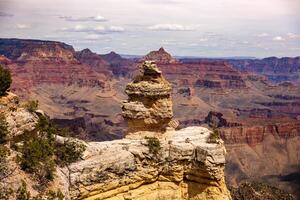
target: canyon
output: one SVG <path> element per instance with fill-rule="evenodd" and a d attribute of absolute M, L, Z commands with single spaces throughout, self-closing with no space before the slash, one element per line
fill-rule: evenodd
<path fill-rule="evenodd" d="M 111 200 L 124 199 L 147 200 L 158 199 L 195 200 L 199 199 L 216 200 L 232 200 L 231 196 L 226 186 L 224 173 L 226 149 L 222 140 L 211 131 L 204 127 L 189 127 L 179 130 L 173 125 L 167 122 L 172 120 L 172 102 L 170 98 L 171 86 L 163 77 L 159 69 L 153 61 L 147 61 L 141 66 L 142 72 L 139 83 L 135 80 L 126 86 L 129 102 L 123 102 L 123 116 L 128 123 L 128 132 L 125 139 L 103 142 L 89 142 L 57 135 L 53 135 L 55 143 L 64 144 L 70 140 L 85 147 L 82 156 L 76 161 L 66 166 L 55 165 L 55 173 L 52 180 L 45 184 L 46 188 L 42 189 L 32 173 L 27 172 L 18 166 L 18 161 L 13 157 L 19 154 L 24 154 L 24 152 L 18 152 L 18 148 L 5 144 L 12 155 L 9 159 L 5 159 L 8 171 L 14 171 L 1 178 L 0 189 L 7 188 L 12 192 L 17 191 L 16 199 L 19 199 L 20 183 L 23 187 L 23 195 L 36 196 L 49 189 L 59 190 L 64 199 L 85 199 L 89 200 L 104 199 Z M 4 114 L 7 121 L 8 131 L 7 140 L 11 142 L 16 141 L 16 137 L 21 137 L 27 134 L 37 126 L 41 126 L 41 121 L 45 116 L 41 110 L 30 111 L 21 105 L 18 97 L 12 93 L 0 97 L 0 113 Z M 23 142 L 14 144 L 15 146 L 29 144 Z M 151 107 L 146 109 L 152 99 Z M 145 129 L 140 123 L 147 125 Z M 28 185 L 29 191 L 24 185 Z M 10 199 L 16 197 L 12 195 Z"/>
<path fill-rule="evenodd" d="M 11 70 L 13 77 L 12 91 L 16 93 L 23 99 L 35 99 L 39 101 L 40 108 L 45 111 L 56 124 L 70 128 L 73 132 L 73 136 L 89 141 L 99 141 L 120 139 L 124 137 L 127 126 L 122 117 L 121 102 L 126 99 L 125 86 L 133 78 L 138 76 L 138 66 L 145 60 L 151 59 L 155 61 L 166 78 L 172 86 L 173 114 L 180 128 L 209 124 L 217 127 L 228 151 L 225 172 L 227 181 L 232 186 L 248 180 L 258 180 L 265 181 L 298 195 L 299 185 L 291 181 L 284 181 L 284 177 L 299 173 L 300 151 L 300 115 L 299 58 L 237 59 L 175 59 L 162 48 L 149 54 L 142 58 L 126 59 L 114 52 L 104 55 L 98 54 L 86 49 L 79 51 L 75 51 L 72 46 L 59 42 L 31 40 L 7 39 L 0 39 L 0 62 Z M 212 117 L 208 115 L 211 111 L 215 112 Z"/>

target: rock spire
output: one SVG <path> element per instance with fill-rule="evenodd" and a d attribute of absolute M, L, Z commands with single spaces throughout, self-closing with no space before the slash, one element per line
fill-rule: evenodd
<path fill-rule="evenodd" d="M 168 81 L 165 80 L 160 70 L 157 66 L 154 61 L 144 61 L 140 66 L 140 72 L 141 74 L 134 78 L 133 82 L 129 83 L 126 87 L 125 92 L 128 96 L 128 100 L 124 101 L 122 108 L 123 112 L 122 113 L 123 117 L 127 120 L 128 124 L 128 132 L 148 131 L 163 132 L 166 128 L 172 119 L 173 115 L 171 95 L 172 90 L 171 86 Z"/>

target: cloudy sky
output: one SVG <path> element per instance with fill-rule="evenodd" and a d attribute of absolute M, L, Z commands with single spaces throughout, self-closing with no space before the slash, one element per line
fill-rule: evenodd
<path fill-rule="evenodd" d="M 151 50 L 157 49 L 162 46 L 174 55 L 219 57 L 224 56 L 254 56 L 258 57 L 277 56 L 300 56 L 300 0 L 163 0 L 0 0 L 0 23 L 1 27 L 0 38 L 23 38 L 53 40 L 62 41 L 72 45 L 78 50 L 88 48 L 99 53 L 106 53 L 112 51 L 124 54 L 142 55 Z"/>

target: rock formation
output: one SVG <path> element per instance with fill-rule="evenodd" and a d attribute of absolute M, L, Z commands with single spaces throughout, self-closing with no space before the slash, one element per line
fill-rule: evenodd
<path fill-rule="evenodd" d="M 125 91 L 129 98 L 128 100 L 123 102 L 122 111 L 123 109 L 122 116 L 127 120 L 128 124 L 128 132 L 149 131 L 156 131 L 160 132 L 165 130 L 171 120 L 173 116 L 171 96 L 171 86 L 163 77 L 155 62 L 151 61 L 146 61 L 140 66 L 141 70 L 141 75 L 136 77 L 135 80 L 127 85 Z"/>
<path fill-rule="evenodd" d="M 66 169 L 61 169 L 61 182 L 67 184 L 68 192 L 72 199 L 98 199 L 121 200 L 130 199 L 134 200 L 173 199 L 179 200 L 190 199 L 224 200 L 231 199 L 230 195 L 226 187 L 224 178 L 225 150 L 223 142 L 219 139 L 212 140 L 211 131 L 202 127 L 191 127 L 179 130 L 169 130 L 164 134 L 160 131 L 169 123 L 172 117 L 172 103 L 170 97 L 171 87 L 163 78 L 159 69 L 154 63 L 149 61 L 144 63 L 141 68 L 142 76 L 138 77 L 134 82 L 127 85 L 126 92 L 129 96 L 129 100 L 123 103 L 123 116 L 129 121 L 129 129 L 139 131 L 140 135 L 134 139 L 126 139 L 107 142 L 97 142 L 87 143 L 87 148 L 83 160 L 73 164 Z M 154 131 L 160 135 L 160 139 L 143 137 Z"/>
<path fill-rule="evenodd" d="M 6 96 L 0 97 L 0 113 L 4 113 L 9 129 L 9 138 L 17 136 L 21 134 L 26 130 L 28 131 L 33 130 L 38 120 L 38 118 L 37 114 L 28 112 L 25 108 L 20 105 L 20 101 L 17 95 L 16 95 L 12 93 L 8 93 Z"/>
<path fill-rule="evenodd" d="M 165 50 L 162 46 L 158 51 L 152 51 L 144 57 L 141 61 L 152 60 L 159 64 L 171 64 L 178 63 L 178 61 L 174 58 L 167 52 Z"/>
<path fill-rule="evenodd" d="M 156 156 L 152 153 L 146 139 L 126 139 L 107 142 L 95 143 L 89 143 L 86 150 L 84 160 L 73 164 L 69 167 L 70 171 L 70 194 L 72 199 L 85 199 L 92 200 L 96 199 L 117 200 L 123 200 L 127 199 L 136 200 L 166 200 L 170 199 L 179 200 L 196 200 L 200 199 L 211 200 L 226 200 L 231 199 L 224 180 L 225 149 L 221 141 L 214 143 L 208 143 L 211 133 L 208 129 L 201 127 L 190 127 L 178 131 L 174 131 L 171 136 L 160 141 L 160 149 Z M 66 169 L 62 169 L 63 174 L 68 174 Z M 64 176 L 61 180 L 68 180 Z"/>

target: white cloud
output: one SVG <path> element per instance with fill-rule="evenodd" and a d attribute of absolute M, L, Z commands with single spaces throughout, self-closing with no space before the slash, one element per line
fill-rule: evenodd
<path fill-rule="evenodd" d="M 107 29 L 103 26 L 98 26 L 92 29 L 90 30 L 97 32 L 103 32 Z"/>
<path fill-rule="evenodd" d="M 16 27 L 18 29 L 27 29 L 31 28 L 31 26 L 27 24 L 17 24 Z"/>
<path fill-rule="evenodd" d="M 205 42 L 209 40 L 206 38 L 201 38 L 196 41 L 201 42 Z"/>
<path fill-rule="evenodd" d="M 260 37 L 266 37 L 270 35 L 267 33 L 261 33 L 255 36 Z"/>
<path fill-rule="evenodd" d="M 288 38 L 293 40 L 294 39 L 300 39 L 300 34 L 288 33 L 287 32 L 287 36 Z"/>
<path fill-rule="evenodd" d="M 281 36 L 277 36 L 273 38 L 273 41 L 284 41 L 285 39 Z"/>
<path fill-rule="evenodd" d="M 94 34 L 102 34 L 113 33 L 117 33 L 124 32 L 125 30 L 123 27 L 119 26 L 111 26 L 107 27 L 103 26 L 90 27 L 82 25 L 76 25 L 75 27 L 69 28 L 65 28 L 61 29 L 61 31 L 70 32 L 82 32 Z"/>
<path fill-rule="evenodd" d="M 194 26 L 187 26 L 179 24 L 158 24 L 148 27 L 148 29 L 158 31 L 191 31 L 196 29 L 196 27 Z"/>
<path fill-rule="evenodd" d="M 90 40 L 98 40 L 102 38 L 100 35 L 94 34 L 90 34 L 84 37 L 86 38 L 83 39 Z"/>
<path fill-rule="evenodd" d="M 58 17 L 61 19 L 67 20 L 65 21 L 78 22 L 87 22 L 91 21 L 98 22 L 102 22 L 107 21 L 103 16 L 99 15 L 96 16 L 82 17 L 63 16 Z"/>
<path fill-rule="evenodd" d="M 114 32 L 122 32 L 126 30 L 122 27 L 120 26 L 111 26 L 107 28 L 109 29 L 107 30 Z"/>

